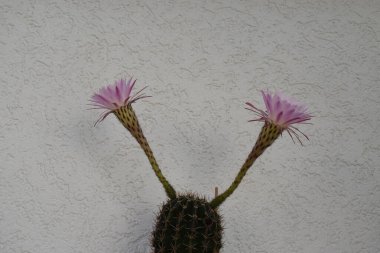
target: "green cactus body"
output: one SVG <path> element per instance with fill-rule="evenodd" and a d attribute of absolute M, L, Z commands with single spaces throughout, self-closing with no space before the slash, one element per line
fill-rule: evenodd
<path fill-rule="evenodd" d="M 221 218 L 216 209 L 213 209 L 205 199 L 192 194 L 181 195 L 174 199 L 169 199 L 162 207 L 156 221 L 155 229 L 152 235 L 152 245 L 154 249 L 153 253 L 218 253 L 222 245 L 222 233 L 223 231 Z"/>

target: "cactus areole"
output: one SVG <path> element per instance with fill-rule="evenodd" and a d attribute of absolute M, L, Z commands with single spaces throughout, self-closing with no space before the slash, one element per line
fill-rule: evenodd
<path fill-rule="evenodd" d="M 248 109 L 258 117 L 250 121 L 259 121 L 265 123 L 251 151 L 230 186 L 222 193 L 209 202 L 204 198 L 192 193 L 184 194 L 178 194 L 163 174 L 145 137 L 136 115 L 131 104 L 138 100 L 149 97 L 141 93 L 144 88 L 132 95 L 132 91 L 136 81 L 131 78 L 128 82 L 123 79 L 116 81 L 114 85 L 110 85 L 101 89 L 91 97 L 91 104 L 94 109 L 105 109 L 96 123 L 103 121 L 110 114 L 114 114 L 120 122 L 131 134 L 137 141 L 149 160 L 153 171 L 162 185 L 168 198 L 167 202 L 163 204 L 157 216 L 154 230 L 151 239 L 151 244 L 154 253 L 218 253 L 222 246 L 222 239 L 223 229 L 221 217 L 218 213 L 218 208 L 237 188 L 242 181 L 248 170 L 256 160 L 285 131 L 294 140 L 293 136 L 302 144 L 299 134 L 309 138 L 293 125 L 304 123 L 312 118 L 306 107 L 279 93 L 261 92 L 266 106 L 266 111 L 259 109 L 251 103 L 247 103 Z"/>

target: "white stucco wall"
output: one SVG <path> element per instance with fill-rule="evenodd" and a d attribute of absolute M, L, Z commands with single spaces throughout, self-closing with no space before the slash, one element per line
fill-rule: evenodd
<path fill-rule="evenodd" d="M 165 196 L 144 155 L 130 135 L 112 116 L 94 129 L 93 125 L 100 112 L 87 110 L 88 99 L 94 91 L 118 78 L 134 75 L 138 80 L 137 87 L 149 86 L 147 93 L 154 97 L 134 104 L 146 135 L 165 174 L 178 191 L 193 190 L 210 198 L 216 185 L 223 191 L 230 184 L 253 144 L 261 127 L 260 123 L 247 123 L 254 116 L 243 108 L 246 100 L 264 106 L 258 90 L 269 88 L 281 90 L 307 104 L 314 115 L 313 124 L 300 127 L 310 138 L 303 147 L 294 144 L 287 135 L 277 141 L 257 162 L 249 172 L 238 190 L 221 208 L 225 223 L 224 252 L 299 253 L 329 252 L 380 253 L 380 133 L 380 1 L 207 1 L 41 1 L 1 1 L 0 5 L 1 128 L 0 141 L 0 253 L 83 253 L 149 252 L 149 237 L 152 229 L 154 216 Z"/>

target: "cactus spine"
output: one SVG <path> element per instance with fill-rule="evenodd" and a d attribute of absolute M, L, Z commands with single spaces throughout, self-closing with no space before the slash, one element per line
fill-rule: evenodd
<path fill-rule="evenodd" d="M 222 246 L 222 235 L 223 231 L 221 218 L 216 209 L 212 208 L 206 200 L 193 194 L 179 195 L 177 198 L 168 200 L 162 207 L 158 216 L 157 216 L 155 228 L 152 235 L 152 245 L 155 253 L 214 253 L 218 252 Z"/>

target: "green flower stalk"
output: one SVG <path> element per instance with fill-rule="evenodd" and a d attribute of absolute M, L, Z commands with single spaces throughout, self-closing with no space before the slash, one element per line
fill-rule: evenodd
<path fill-rule="evenodd" d="M 272 93 L 262 91 L 262 95 L 266 106 L 267 111 L 266 112 L 257 108 L 252 103 L 246 103 L 249 107 L 247 109 L 255 113 L 259 118 L 249 121 L 260 121 L 265 123 L 254 146 L 238 173 L 230 187 L 223 193 L 212 200 L 210 204 L 213 208 L 217 208 L 219 206 L 234 192 L 241 182 L 249 169 L 260 155 L 281 135 L 284 130 L 290 135 L 294 142 L 293 134 L 302 145 L 298 132 L 308 138 L 307 136 L 298 130 L 298 128 L 294 127 L 294 124 L 299 123 L 303 123 L 311 119 L 311 115 L 306 112 L 308 108 L 279 93 L 271 94 Z"/>
<path fill-rule="evenodd" d="M 174 189 L 164 176 L 161 171 L 146 138 L 145 137 L 139 123 L 131 104 L 140 99 L 150 97 L 140 93 L 144 88 L 137 92 L 135 95 L 131 96 L 131 92 L 135 84 L 136 80 L 132 81 L 132 78 L 127 82 L 123 79 L 116 81 L 114 85 L 110 85 L 99 90 L 99 92 L 94 94 L 90 100 L 95 109 L 106 109 L 105 113 L 102 113 L 96 124 L 104 120 L 109 114 L 113 113 L 123 125 L 127 129 L 140 145 L 147 157 L 155 174 L 163 186 L 167 195 L 171 199 L 176 198 L 176 192 Z"/>

